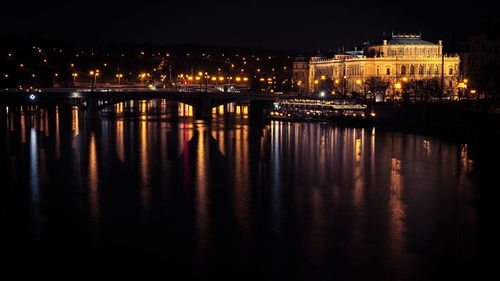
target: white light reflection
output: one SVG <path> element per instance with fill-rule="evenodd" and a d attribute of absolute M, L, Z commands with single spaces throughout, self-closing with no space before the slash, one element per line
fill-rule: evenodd
<path fill-rule="evenodd" d="M 38 146 L 37 133 L 35 128 L 31 128 L 30 133 L 30 178 L 29 182 L 31 197 L 32 212 L 33 216 L 35 233 L 39 234 L 41 227 L 40 201 L 40 179 L 39 174 L 38 151 Z"/>

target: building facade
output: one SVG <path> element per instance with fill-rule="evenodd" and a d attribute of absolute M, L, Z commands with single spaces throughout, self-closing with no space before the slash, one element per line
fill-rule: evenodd
<path fill-rule="evenodd" d="M 332 93 L 339 92 L 349 95 L 353 93 L 361 93 L 366 94 L 370 91 L 368 83 L 375 78 L 386 82 L 387 86 L 384 94 L 395 95 L 400 94 L 406 83 L 411 83 L 418 80 L 435 80 L 443 90 L 444 95 L 452 96 L 458 94 L 458 87 L 462 78 L 460 74 L 460 56 L 443 54 L 443 42 L 433 43 L 423 40 L 420 35 L 393 35 L 389 38 L 384 40 L 380 44 L 367 45 L 360 51 L 347 52 L 328 58 L 319 55 L 310 58 L 308 66 L 309 70 L 307 88 L 308 93 L 315 93 L 325 88 L 324 84 L 332 84 Z"/>
<path fill-rule="evenodd" d="M 469 92 L 470 98 L 493 97 L 500 97 L 500 32 L 474 36 L 468 38 L 467 46 L 462 55 L 462 60 L 463 72 L 466 77 L 470 79 L 470 89 L 474 91 Z"/>
<path fill-rule="evenodd" d="M 309 78 L 309 64 L 308 59 L 302 56 L 298 56 L 295 60 L 293 64 L 293 78 L 294 84 L 296 87 L 296 91 L 301 93 L 305 93 L 308 92 L 309 86 L 308 88 Z"/>

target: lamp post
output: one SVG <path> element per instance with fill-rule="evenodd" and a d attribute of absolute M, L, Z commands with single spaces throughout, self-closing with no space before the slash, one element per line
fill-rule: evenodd
<path fill-rule="evenodd" d="M 401 86 L 402 98 L 405 102 L 409 100 L 409 93 L 406 91 L 408 91 L 408 87 L 404 85 L 408 82 L 408 77 L 406 77 L 406 76 L 401 78 Z M 414 79 L 413 81 L 415 81 Z"/>
<path fill-rule="evenodd" d="M 230 81 L 234 78 L 231 76 L 227 77 L 228 82 L 227 87 L 226 93 L 227 92 L 231 91 L 230 90 L 231 84 L 232 82 Z"/>
<path fill-rule="evenodd" d="M 205 91 L 207 94 L 208 90 L 208 80 L 210 76 L 209 77 L 208 72 L 205 72 Z"/>
<path fill-rule="evenodd" d="M 467 87 L 468 79 L 463 79 L 463 81 L 458 83 L 458 88 L 460 89 L 459 92 L 458 100 L 460 100 L 460 97 L 465 95 L 465 91 Z"/>
<path fill-rule="evenodd" d="M 363 96 L 363 100 L 366 100 L 366 97 L 365 84 L 361 79 L 357 79 L 359 80 L 356 80 L 356 84 L 361 88 Z"/>
<path fill-rule="evenodd" d="M 116 74 L 116 78 L 118 79 L 118 85 L 121 85 L 121 79 L 123 76 L 123 74 Z"/>
<path fill-rule="evenodd" d="M 146 76 L 146 73 L 142 73 L 140 75 L 139 73 L 139 77 L 142 85 L 144 82 L 144 80 Z"/>
<path fill-rule="evenodd" d="M 96 71 L 92 70 L 89 73 L 92 78 L 91 81 L 91 90 L 94 91 L 96 87 L 97 79 L 97 78 L 100 74 L 98 69 L 94 70 Z"/>
<path fill-rule="evenodd" d="M 395 90 L 393 92 L 392 98 L 392 102 L 396 101 L 395 100 L 395 97 L 396 91 L 400 91 L 402 89 L 402 85 L 401 82 L 397 82 L 394 84 L 394 88 Z"/>

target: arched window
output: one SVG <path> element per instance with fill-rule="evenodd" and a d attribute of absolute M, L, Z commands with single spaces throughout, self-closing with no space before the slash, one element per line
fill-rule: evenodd
<path fill-rule="evenodd" d="M 424 66 L 423 65 L 419 65 L 418 75 L 419 73 L 419 75 L 423 75 L 424 73 Z"/>
<path fill-rule="evenodd" d="M 410 75 L 414 75 L 415 73 L 415 69 L 414 65 L 410 65 Z"/>
<path fill-rule="evenodd" d="M 426 69 L 426 73 L 427 75 L 431 75 L 432 65 L 428 65 Z"/>
<path fill-rule="evenodd" d="M 439 73 L 439 67 L 440 66 L 436 65 L 434 67 L 434 75 L 438 75 Z"/>
<path fill-rule="evenodd" d="M 407 66 L 403 65 L 401 67 L 401 75 L 406 75 L 406 67 Z"/>

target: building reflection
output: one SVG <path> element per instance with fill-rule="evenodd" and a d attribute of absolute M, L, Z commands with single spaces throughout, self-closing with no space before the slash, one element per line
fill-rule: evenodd
<path fill-rule="evenodd" d="M 100 220 L 100 215 L 99 192 L 99 168 L 98 150 L 97 146 L 95 133 L 91 131 L 89 142 L 88 178 L 89 196 L 89 203 L 90 217 L 93 224 L 97 225 Z"/>
<path fill-rule="evenodd" d="M 396 251 L 401 252 L 403 251 L 405 239 L 405 231 L 406 231 L 404 222 L 405 216 L 405 208 L 404 204 L 402 200 L 402 196 L 403 180 L 401 174 L 401 161 L 396 158 L 392 158 L 391 162 L 390 185 L 389 202 L 388 206 L 390 214 L 389 221 L 389 235 L 388 240 L 391 245 L 391 248 Z"/>

